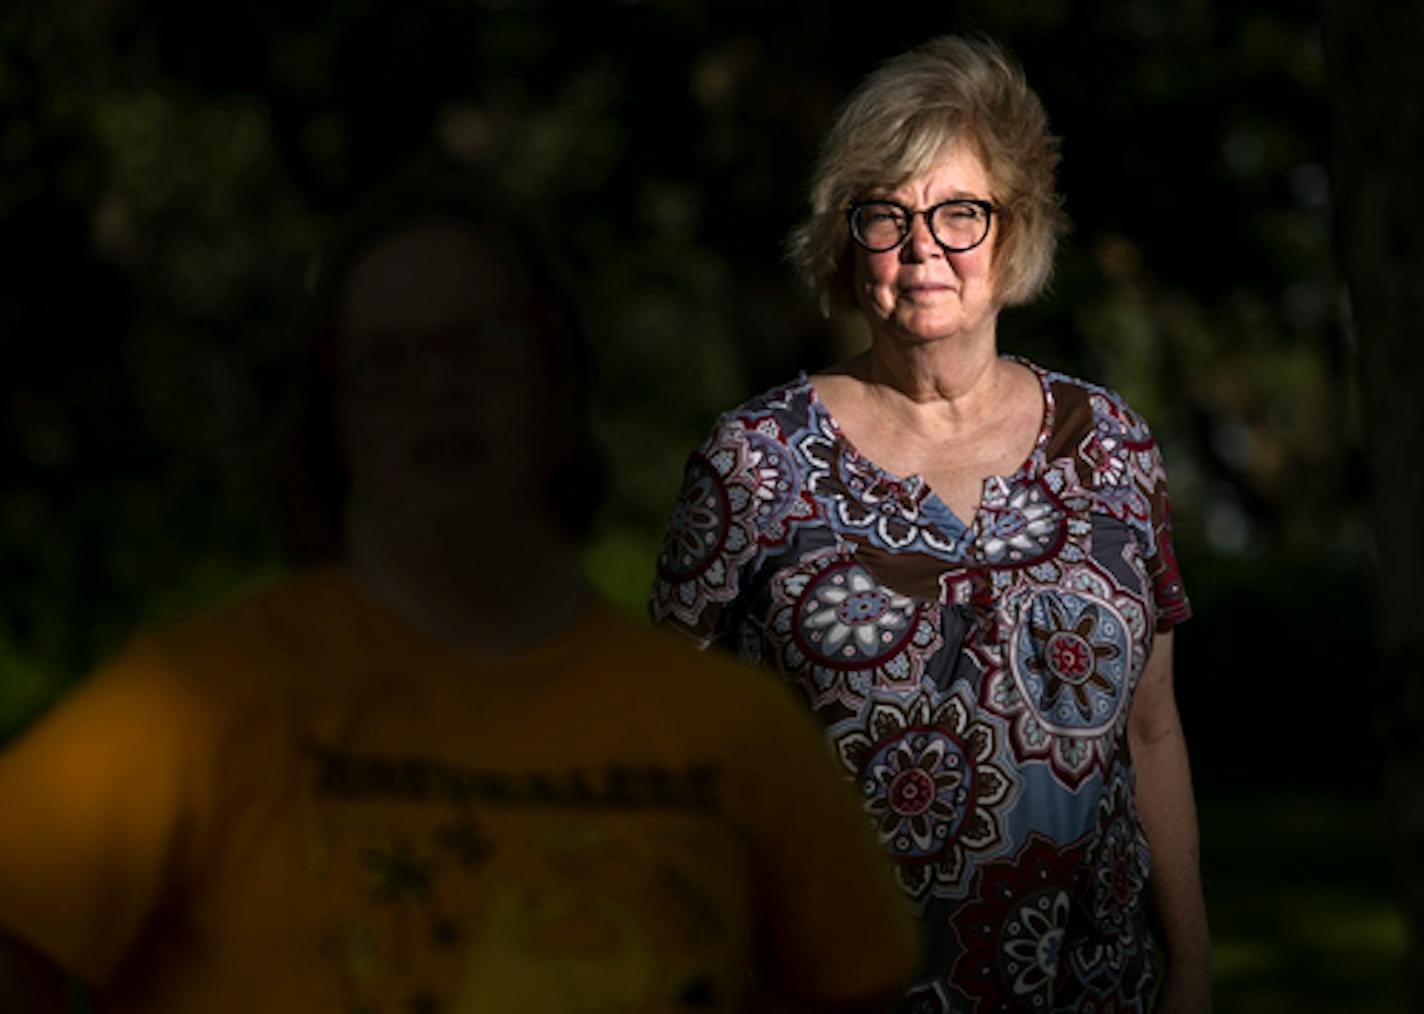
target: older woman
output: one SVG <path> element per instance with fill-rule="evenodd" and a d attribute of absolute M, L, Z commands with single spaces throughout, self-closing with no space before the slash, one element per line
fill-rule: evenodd
<path fill-rule="evenodd" d="M 1148 425 L 1112 391 L 998 353 L 995 325 L 1001 308 L 1030 300 L 1045 287 L 1063 220 L 1052 180 L 1058 152 L 1040 104 L 1016 66 L 990 41 L 940 38 L 886 63 L 852 95 L 826 139 L 811 187 L 811 214 L 793 236 L 792 255 L 827 309 L 856 309 L 869 324 L 871 347 L 843 365 L 789 382 L 723 415 L 689 464 L 658 563 L 650 607 L 655 619 L 777 670 L 800 688 L 851 778 L 922 924 L 928 960 L 905 998 L 910 1011 L 1147 1011 L 1201 1011 L 1209 1008 L 1207 939 L 1188 764 L 1172 690 L 1172 628 L 1190 614 L 1173 558 L 1166 476 Z"/>

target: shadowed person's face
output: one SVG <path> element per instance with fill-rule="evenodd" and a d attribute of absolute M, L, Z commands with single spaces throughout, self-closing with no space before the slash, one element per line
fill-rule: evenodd
<path fill-rule="evenodd" d="M 511 256 L 501 256 L 492 237 L 480 242 L 456 224 L 417 225 L 377 243 L 355 262 L 342 298 L 337 359 L 338 375 L 337 422 L 349 473 L 349 508 L 391 534 L 496 535 L 485 528 L 545 515 L 540 460 L 544 398 L 540 353 L 527 317 L 532 285 Z"/>

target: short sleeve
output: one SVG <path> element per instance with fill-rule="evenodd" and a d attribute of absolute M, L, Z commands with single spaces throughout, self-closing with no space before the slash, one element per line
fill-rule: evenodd
<path fill-rule="evenodd" d="M 179 683 L 170 676 L 156 647 L 139 638 L 112 663 L 64 698 L 0 754 L 0 927 L 26 942 L 69 971 L 94 984 L 104 983 L 157 907 L 176 869 L 189 814 L 194 708 Z"/>
<path fill-rule="evenodd" d="M 722 416 L 703 445 L 689 457 L 658 555 L 649 602 L 650 618 L 690 636 L 702 648 L 723 637 L 731 626 L 731 615 L 761 552 L 752 443 L 742 421 L 730 414 Z"/>
<path fill-rule="evenodd" d="M 1092 493 L 1092 508 L 1130 533 L 1145 585 L 1141 594 L 1153 612 L 1153 629 L 1164 633 L 1192 615 L 1173 547 L 1171 497 L 1161 449 L 1147 421 L 1116 392 L 1059 375 L 1051 387 L 1055 417 L 1055 454 L 1071 458 L 1076 468 L 1076 481 Z"/>
<path fill-rule="evenodd" d="M 1152 593 L 1156 610 L 1156 628 L 1159 633 L 1169 630 L 1190 617 L 1191 609 L 1183 584 L 1173 544 L 1171 501 L 1164 462 L 1155 440 L 1150 440 L 1150 446 L 1143 454 L 1144 485 L 1150 507 L 1151 552 L 1146 559 L 1147 573 L 1152 585 Z"/>
<path fill-rule="evenodd" d="M 828 754 L 821 732 L 784 685 L 769 680 L 760 684 L 760 696 L 749 729 L 751 740 L 742 743 L 737 803 L 753 844 L 758 906 L 759 952 L 766 960 L 759 973 L 775 985 L 775 994 L 819 1010 L 816 1002 L 848 1001 L 903 987 L 918 965 L 920 944 L 915 924 L 855 791 Z"/>

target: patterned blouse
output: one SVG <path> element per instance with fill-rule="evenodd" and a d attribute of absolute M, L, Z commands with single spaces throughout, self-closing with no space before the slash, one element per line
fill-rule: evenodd
<path fill-rule="evenodd" d="M 1190 615 L 1172 551 L 1166 476 L 1149 427 L 1114 392 L 1026 363 L 1040 379 L 1045 407 L 1043 426 L 1029 459 L 1012 475 L 987 479 L 979 512 L 966 526 L 918 476 L 896 477 L 857 453 L 803 375 L 725 414 L 688 464 L 660 554 L 650 605 L 653 618 L 777 671 L 804 693 L 836 756 L 863 793 L 865 808 L 923 927 L 926 962 L 903 1008 L 921 1014 L 955 1011 L 1146 1011 L 1158 975 L 1143 892 L 1151 863 L 1136 808 L 1126 729 L 1130 700 L 1158 633 Z"/>

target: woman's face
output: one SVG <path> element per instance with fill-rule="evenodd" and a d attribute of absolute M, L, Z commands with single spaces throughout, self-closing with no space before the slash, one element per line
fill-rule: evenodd
<path fill-rule="evenodd" d="M 965 252 L 948 252 L 936 242 L 923 215 L 914 215 L 909 236 L 900 247 L 875 254 L 855 244 L 855 282 L 859 303 L 877 338 L 919 343 L 960 336 L 992 335 L 998 309 L 991 270 L 998 223 L 996 219 L 983 243 Z M 878 189 L 857 196 L 863 199 L 877 197 L 893 200 L 907 208 L 922 211 L 944 201 L 959 198 L 992 200 L 989 176 L 970 146 L 956 143 L 932 169 L 898 187 Z"/>
<path fill-rule="evenodd" d="M 339 374 L 336 416 L 349 476 L 349 504 L 369 520 L 391 529 L 440 530 L 495 520 L 503 504 L 525 511 L 540 492 L 543 388 L 539 350 L 526 319 L 531 284 L 510 257 L 500 257 L 492 238 L 478 242 L 464 228 L 440 223 L 416 226 L 377 242 L 353 264 L 342 299 L 337 358 Z"/>

